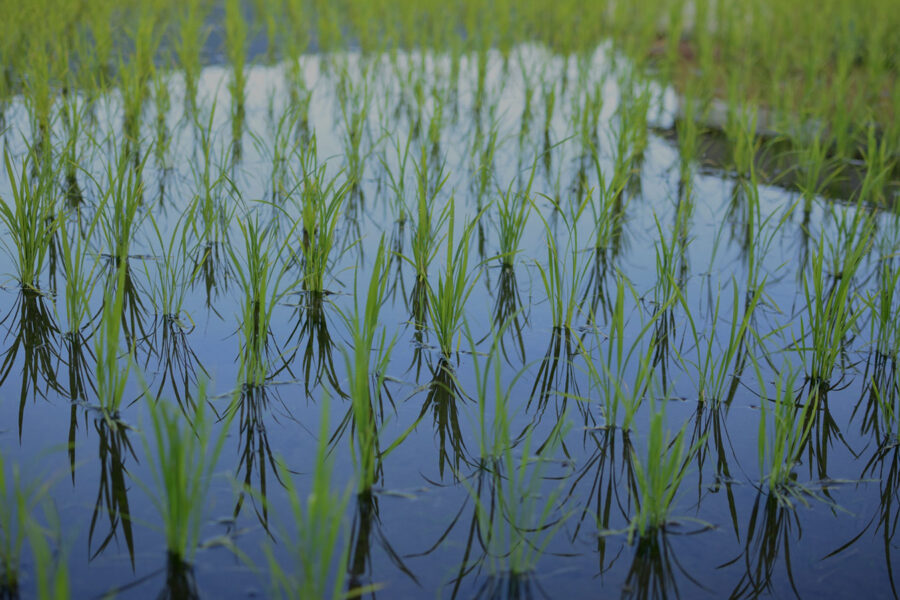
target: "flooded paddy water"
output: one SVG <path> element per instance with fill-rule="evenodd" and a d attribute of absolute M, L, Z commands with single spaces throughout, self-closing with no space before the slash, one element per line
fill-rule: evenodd
<path fill-rule="evenodd" d="M 29 95 L 13 95 L 5 106 L 0 196 L 9 208 L 0 229 L 7 252 L 0 257 L 0 456 L 5 477 L 0 516 L 1 567 L 18 574 L 0 595 L 34 597 L 42 580 L 59 582 L 59 596 L 183 597 L 322 596 L 491 598 L 847 596 L 896 597 L 900 405 L 898 379 L 896 161 L 874 129 L 863 160 L 835 161 L 816 134 L 804 146 L 764 137 L 751 105 L 733 106 L 717 132 L 691 97 L 637 69 L 612 43 L 567 56 L 536 43 L 462 54 L 434 51 L 324 52 L 248 65 L 238 78 L 233 65 L 207 65 L 190 81 L 186 71 L 155 72 L 136 110 L 127 87 L 55 96 L 43 124 Z"/>

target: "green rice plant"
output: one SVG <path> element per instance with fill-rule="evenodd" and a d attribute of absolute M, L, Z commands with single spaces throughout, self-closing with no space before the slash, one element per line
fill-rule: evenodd
<path fill-rule="evenodd" d="M 794 389 L 796 375 L 790 365 L 786 364 L 779 372 L 775 381 L 775 394 L 773 399 L 761 397 L 761 413 L 758 431 L 758 460 L 763 482 L 780 503 L 790 507 L 795 499 L 806 504 L 802 494 L 806 489 L 796 481 L 795 467 L 799 464 L 801 455 L 808 441 L 820 397 L 818 393 L 811 393 L 804 404 L 799 404 Z M 768 402 L 774 403 L 770 414 L 767 406 Z M 762 377 L 758 374 L 763 389 Z"/>
<path fill-rule="evenodd" d="M 164 236 L 154 216 L 149 212 L 149 216 L 155 235 L 154 251 L 156 255 L 153 260 L 143 261 L 146 276 L 151 288 L 151 297 L 158 315 L 162 317 L 164 322 L 186 327 L 186 319 L 190 321 L 190 316 L 183 313 L 183 307 L 188 287 L 198 272 L 198 266 L 189 265 L 188 239 L 191 232 L 189 213 L 185 212 L 179 217 L 169 235 L 168 243 L 164 242 Z M 155 273 L 151 273 L 149 263 L 153 262 Z"/>
<path fill-rule="evenodd" d="M 865 175 L 859 191 L 859 197 L 863 203 L 869 203 L 879 206 L 885 206 L 888 200 L 885 189 L 891 173 L 896 167 L 896 158 L 891 157 L 887 137 L 882 137 L 879 143 L 876 135 L 874 126 L 870 124 L 867 133 L 867 145 L 862 151 L 863 158 L 865 165 Z"/>
<path fill-rule="evenodd" d="M 627 200 L 623 199 L 624 189 L 628 179 L 628 171 L 622 172 L 623 167 L 617 167 L 612 177 L 607 181 L 600 166 L 598 154 L 594 150 L 593 155 L 593 161 L 598 180 L 597 192 L 599 196 L 594 200 L 592 192 L 587 192 L 591 198 L 589 204 L 591 208 L 594 221 L 595 239 L 594 248 L 600 252 L 615 251 L 619 246 L 625 218 Z"/>
<path fill-rule="evenodd" d="M 225 207 L 220 199 L 224 194 L 225 185 L 230 181 L 224 169 L 217 169 L 214 162 L 213 147 L 213 125 L 217 106 L 214 101 L 205 122 L 201 122 L 199 116 L 194 116 L 194 128 L 197 133 L 202 167 L 198 168 L 192 160 L 191 165 L 195 189 L 197 190 L 190 208 L 190 222 L 194 224 L 195 236 L 202 245 L 208 248 L 219 244 L 225 241 L 231 214 Z"/>
<path fill-rule="evenodd" d="M 118 153 L 115 161 L 107 164 L 105 186 L 107 191 L 103 194 L 101 228 L 105 237 L 107 256 L 117 268 L 120 263 L 127 262 L 131 246 L 142 218 L 139 209 L 143 201 L 143 189 L 142 172 L 147 156 L 135 165 L 130 164 L 128 152 Z"/>
<path fill-rule="evenodd" d="M 64 551 L 54 550 L 48 538 L 58 537 L 62 531 L 62 527 L 58 517 L 53 510 L 45 507 L 45 515 L 49 521 L 48 526 L 41 526 L 34 518 L 30 518 L 25 526 L 34 561 L 35 578 L 37 582 L 37 599 L 42 600 L 66 600 L 71 597 L 69 572 Z"/>
<path fill-rule="evenodd" d="M 438 250 L 441 237 L 440 232 L 448 218 L 450 203 L 446 204 L 440 211 L 436 211 L 437 197 L 450 175 L 444 173 L 444 165 L 438 167 L 437 172 L 433 174 L 423 147 L 420 161 L 415 164 L 417 179 L 417 191 L 416 218 L 414 222 L 411 246 L 412 258 L 403 256 L 415 269 L 417 281 L 427 282 L 429 267 Z"/>
<path fill-rule="evenodd" d="M 27 521 L 32 494 L 21 486 L 17 465 L 13 466 L 9 474 L 2 453 L 0 453 L 0 503 L 0 593 L 5 597 L 18 597 L 22 552 L 25 539 L 25 530 L 24 526 Z"/>
<path fill-rule="evenodd" d="M 90 313 L 93 291 L 99 279 L 98 267 L 100 263 L 96 259 L 89 242 L 102 214 L 98 211 L 90 222 L 84 234 L 75 232 L 74 240 L 70 238 L 69 226 L 63 221 L 59 229 L 62 264 L 65 274 L 65 285 L 64 292 L 67 328 L 67 333 L 71 335 L 79 334 L 85 325 L 85 321 Z"/>
<path fill-rule="evenodd" d="M 729 110 L 726 121 L 725 130 L 731 145 L 732 162 L 737 176 L 741 178 L 750 176 L 751 170 L 761 147 L 761 141 L 757 134 L 758 114 L 756 108 L 744 103 L 729 106 Z"/>
<path fill-rule="evenodd" d="M 803 274 L 803 290 L 806 303 L 805 315 L 801 316 L 801 335 L 806 345 L 798 348 L 803 354 L 808 376 L 815 385 L 827 387 L 835 367 L 842 353 L 847 337 L 853 330 L 861 312 L 853 307 L 857 296 L 854 289 L 854 276 L 858 267 L 869 248 L 871 237 L 871 222 L 858 208 L 844 235 L 839 236 L 845 243 L 829 244 L 826 252 L 826 240 L 822 236 L 812 254 L 811 271 Z M 826 261 L 830 262 L 831 276 L 826 272 Z"/>
<path fill-rule="evenodd" d="M 115 430 L 118 419 L 118 414 L 124 395 L 129 373 L 132 365 L 133 343 L 127 350 L 124 367 L 121 363 L 122 350 L 120 343 L 125 297 L 127 263 L 123 261 L 118 265 L 114 287 L 107 289 L 98 327 L 94 337 L 94 352 L 96 359 L 96 388 L 100 410 L 109 428 Z"/>
<path fill-rule="evenodd" d="M 819 194 L 833 181 L 838 177 L 839 171 L 834 162 L 828 159 L 828 143 L 823 139 L 825 135 L 821 129 L 816 129 L 807 140 L 804 140 L 797 152 L 797 168 L 799 172 L 796 185 L 805 200 L 811 199 Z"/>
<path fill-rule="evenodd" d="M 336 230 L 349 184 L 338 186 L 336 178 L 327 179 L 325 166 L 318 167 L 315 162 L 315 137 L 312 142 L 308 148 L 302 169 L 299 196 L 301 221 L 296 230 L 300 238 L 298 244 L 300 251 L 297 255 L 303 270 L 303 288 L 310 292 L 320 294 L 326 291 L 325 282 L 336 241 Z"/>
<path fill-rule="evenodd" d="M 519 439 L 522 443 L 515 456 L 513 452 L 515 444 L 510 434 L 511 388 L 526 371 L 520 372 L 510 383 L 501 380 L 499 340 L 502 335 L 502 328 L 495 336 L 484 366 L 474 351 L 474 340 L 467 336 L 472 347 L 478 407 L 479 447 L 480 455 L 479 470 L 488 480 L 486 484 L 480 476 L 476 487 L 465 478 L 460 479 L 475 502 L 475 513 L 478 537 L 485 553 L 484 559 L 492 577 L 510 577 L 516 581 L 534 574 L 540 558 L 553 538 L 572 513 L 563 509 L 563 490 L 560 484 L 547 491 L 547 482 L 553 479 L 546 472 L 570 427 L 565 413 L 553 426 L 545 442 L 533 452 L 534 428 L 530 427 Z"/>
<path fill-rule="evenodd" d="M 656 339 L 646 334 L 654 330 L 656 321 L 666 310 L 658 312 L 645 322 L 634 336 L 627 334 L 626 296 L 628 292 L 635 303 L 639 300 L 635 290 L 622 274 L 618 272 L 615 299 L 610 315 L 608 331 L 602 333 L 598 327 L 593 330 L 594 342 L 598 348 L 606 348 L 605 356 L 598 360 L 580 341 L 581 353 L 592 390 L 596 389 L 603 401 L 604 428 L 609 429 L 619 428 L 625 432 L 631 431 L 634 419 L 647 394 L 654 390 L 655 376 L 653 358 L 656 351 Z M 621 410 L 622 416 L 621 423 L 618 418 Z M 633 377 L 631 383 L 625 383 Z"/>
<path fill-rule="evenodd" d="M 33 183 L 27 172 L 29 162 L 35 160 L 32 155 L 24 161 L 20 171 L 14 169 L 9 152 L 5 150 L 4 155 L 7 176 L 10 183 L 12 200 L 0 198 L 0 218 L 9 233 L 14 249 L 4 241 L 3 245 L 15 264 L 16 272 L 15 277 L 24 292 L 40 292 L 39 278 L 43 272 L 59 223 L 59 218 L 56 212 L 51 191 L 49 187 L 52 180 L 45 172 Z"/>
<path fill-rule="evenodd" d="M 344 159 L 347 164 L 346 172 L 349 185 L 355 189 L 361 182 L 368 153 L 362 153 L 362 145 L 366 122 L 370 111 L 371 93 L 369 87 L 369 76 L 368 67 L 364 67 L 365 71 L 360 76 L 363 82 L 358 85 L 351 84 L 350 74 L 342 70 L 340 80 L 338 98 L 340 102 L 341 115 L 344 129 L 343 143 L 344 147 Z"/>
<path fill-rule="evenodd" d="M 178 66 L 182 69 L 184 75 L 185 91 L 185 101 L 189 111 L 195 108 L 197 92 L 197 84 L 202 66 L 202 50 L 208 35 L 208 30 L 205 24 L 206 20 L 206 5 L 205 0 L 186 0 L 182 5 L 181 14 L 177 19 L 178 34 L 173 41 L 174 51 Z"/>
<path fill-rule="evenodd" d="M 523 193 L 512 193 L 512 181 L 506 191 L 498 190 L 501 199 L 497 202 L 497 222 L 499 253 L 498 257 L 502 267 L 509 269 L 513 268 L 516 255 L 520 252 L 520 247 L 532 206 L 527 189 L 531 188 L 531 180 Z M 532 179 L 534 175 L 534 169 L 532 169 Z"/>
<path fill-rule="evenodd" d="M 447 260 L 443 276 L 439 277 L 436 290 L 429 282 L 428 293 L 428 310 L 441 352 L 446 358 L 453 353 L 454 340 L 463 322 L 465 314 L 465 304 L 479 277 L 472 278 L 468 272 L 469 254 L 472 231 L 483 213 L 484 209 L 470 222 L 465 225 L 459 241 L 454 249 L 454 202 L 451 198 L 448 215 L 449 229 L 447 236 Z"/>
<path fill-rule="evenodd" d="M 895 257 L 888 253 L 880 258 L 877 276 L 877 289 L 863 300 L 870 312 L 870 337 L 874 343 L 876 351 L 883 357 L 895 360 L 900 352 L 900 317 L 898 303 L 898 284 L 900 284 L 900 270 L 895 267 Z"/>
<path fill-rule="evenodd" d="M 187 419 L 182 411 L 163 400 L 153 400 L 149 403 L 151 424 L 150 435 L 143 438 L 145 453 L 151 464 L 153 484 L 141 483 L 158 511 L 170 557 L 183 564 L 190 565 L 198 548 L 200 531 L 202 527 L 207 495 L 234 411 L 229 409 L 218 433 L 213 433 L 213 425 L 207 412 L 206 383 L 200 382 L 194 412 Z"/>
<path fill-rule="evenodd" d="M 763 298 L 765 279 L 753 290 L 747 293 L 742 315 L 740 297 L 736 280 L 732 280 L 731 311 L 728 321 L 727 337 L 720 339 L 716 334 L 720 320 L 722 296 L 721 290 L 718 291 L 710 316 L 710 326 L 705 333 L 699 326 L 693 315 L 688 301 L 682 293 L 678 293 L 678 300 L 683 308 L 692 335 L 697 356 L 693 367 L 697 370 L 698 402 L 729 402 L 732 396 L 726 393 L 727 388 L 733 390 L 730 385 L 732 380 L 737 377 L 742 365 L 745 340 L 753 334 L 752 328 L 753 314 Z"/>
<path fill-rule="evenodd" d="M 379 312 L 385 296 L 389 266 L 382 237 L 372 269 L 372 273 L 365 295 L 358 294 L 354 280 L 355 311 L 347 319 L 353 344 L 351 352 L 344 352 L 347 365 L 348 392 L 351 402 L 354 429 L 351 444 L 358 481 L 357 488 L 359 494 L 369 493 L 377 478 L 380 467 L 380 453 L 378 429 L 373 403 L 373 395 L 379 394 L 385 377 L 385 369 L 394 340 L 387 343 L 385 330 L 377 337 Z M 364 298 L 361 312 L 358 298 Z M 372 350 L 376 351 L 374 365 L 372 361 Z"/>
<path fill-rule="evenodd" d="M 279 301 L 295 287 L 299 281 L 288 285 L 281 285 L 288 271 L 276 263 L 277 257 L 286 254 L 295 225 L 281 243 L 273 241 L 274 234 L 270 227 L 261 225 L 258 214 L 238 221 L 238 225 L 242 235 L 243 250 L 240 254 L 230 245 L 228 250 L 241 292 L 242 299 L 239 332 L 241 340 L 239 379 L 245 387 L 263 386 L 270 375 L 270 361 L 268 356 L 269 338 L 274 311 Z"/>
<path fill-rule="evenodd" d="M 562 212 L 558 204 L 548 197 L 543 196 L 551 202 L 562 218 L 568 234 L 567 247 L 561 252 L 557 243 L 556 236 L 547 220 L 541 215 L 545 227 L 546 235 L 547 261 L 545 266 L 535 260 L 550 306 L 550 311 L 553 329 L 573 331 L 575 315 L 580 311 L 579 301 L 581 284 L 584 280 L 590 266 L 588 262 L 580 260 L 581 249 L 578 244 L 577 223 L 590 200 L 590 196 L 586 195 L 584 199 L 570 207 L 568 213 Z"/>
<path fill-rule="evenodd" d="M 353 432 L 350 442 L 357 478 L 357 493 L 363 495 L 370 494 L 373 486 L 381 473 L 381 461 L 409 435 L 418 423 L 421 417 L 384 450 L 381 444 L 381 428 L 377 421 L 375 406 L 379 405 L 390 355 L 397 337 L 388 340 L 385 329 L 379 327 L 379 314 L 385 298 L 390 265 L 389 254 L 382 237 L 376 252 L 369 283 L 364 294 L 358 292 L 356 279 L 354 283 L 354 310 L 349 316 L 344 315 L 353 345 L 349 351 L 344 350 L 347 369 L 348 387 L 347 394 L 350 398 Z"/>
<path fill-rule="evenodd" d="M 665 409 L 651 411 L 647 442 L 646 458 L 641 459 L 634 449 L 631 454 L 631 461 L 635 475 L 636 487 L 634 491 L 637 508 L 629 524 L 629 544 L 636 537 L 643 539 L 649 538 L 664 530 L 670 519 L 679 488 L 687 472 L 687 467 L 705 439 L 704 435 L 690 447 L 686 447 L 684 426 L 673 437 L 670 431 L 664 430 Z"/>
<path fill-rule="evenodd" d="M 406 173 L 412 136 L 406 136 L 406 142 L 401 150 L 399 136 L 390 138 L 395 151 L 397 167 L 396 171 L 390 167 L 386 156 L 380 156 L 380 162 L 389 179 L 388 184 L 391 190 L 391 205 L 396 223 L 404 225 L 408 218 L 409 209 L 406 196 L 407 192 Z"/>
<path fill-rule="evenodd" d="M 320 404 L 321 415 L 318 441 L 310 492 L 306 498 L 302 499 L 290 473 L 284 463 L 280 463 L 279 467 L 288 497 L 293 524 L 291 538 L 281 541 L 288 547 L 291 563 L 284 566 L 277 560 L 269 545 L 265 547 L 274 596 L 280 598 L 303 598 L 336 599 L 348 597 L 344 589 L 346 573 L 342 566 L 347 563 L 349 552 L 349 535 L 343 524 L 349 498 L 348 489 L 343 493 L 336 492 L 332 487 L 332 466 L 328 454 L 328 404 L 327 395 Z"/>
<path fill-rule="evenodd" d="M 4 598 L 18 598 L 22 566 L 22 555 L 26 540 L 29 541 L 36 558 L 35 565 L 39 575 L 50 563 L 43 551 L 45 547 L 40 546 L 42 540 L 35 539 L 37 525 L 33 515 L 34 508 L 45 500 L 54 481 L 53 477 L 34 482 L 24 483 L 21 478 L 18 464 L 13 464 L 8 468 L 2 452 L 0 452 L 0 595 Z M 48 579 L 44 582 L 38 576 L 38 587 L 41 598 L 61 597 L 43 593 L 52 584 L 65 591 L 65 570 L 64 565 L 57 571 L 58 581 Z"/>
<path fill-rule="evenodd" d="M 169 88 L 169 73 L 165 70 L 154 66 L 152 79 L 155 120 L 155 129 L 156 133 L 154 145 L 154 153 L 158 166 L 163 169 L 167 168 L 166 162 L 171 140 L 170 140 L 167 122 L 167 118 L 171 105 L 171 96 Z"/>
<path fill-rule="evenodd" d="M 243 13 L 241 0 L 225 0 L 225 52 L 228 62 L 231 67 L 231 76 L 228 86 L 232 101 L 233 111 L 235 116 L 243 114 L 244 109 L 246 81 L 246 40 L 247 36 L 246 25 L 246 20 Z"/>

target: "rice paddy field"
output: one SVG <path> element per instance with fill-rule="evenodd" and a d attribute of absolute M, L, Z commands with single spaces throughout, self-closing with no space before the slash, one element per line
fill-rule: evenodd
<path fill-rule="evenodd" d="M 900 12 L 891 0 L 756 1 L 680 0 L 364 1 L 38 0 L 4 5 L 0 39 L 0 598 L 348 598 L 843 597 L 898 598 L 900 557 L 900 165 Z"/>

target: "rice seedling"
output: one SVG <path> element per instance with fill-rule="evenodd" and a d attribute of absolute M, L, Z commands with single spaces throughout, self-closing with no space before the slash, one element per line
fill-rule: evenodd
<path fill-rule="evenodd" d="M 246 22 L 240 0 L 226 0 L 225 5 L 224 25 L 225 33 L 225 51 L 231 70 L 231 76 L 228 87 L 232 102 L 232 110 L 235 123 L 243 120 L 246 82 Z"/>
<path fill-rule="evenodd" d="M 49 522 L 46 527 L 40 525 L 33 518 L 28 521 L 26 525 L 28 540 L 31 547 L 34 561 L 35 578 L 37 582 L 37 597 L 41 600 L 65 600 L 71 597 L 70 578 L 65 551 L 54 549 L 51 544 L 54 537 L 59 537 L 63 531 L 58 515 L 52 510 L 46 507 L 44 512 Z"/>
<path fill-rule="evenodd" d="M 295 230 L 300 236 L 298 245 L 300 250 L 298 258 L 302 266 L 304 289 L 313 294 L 323 294 L 326 290 L 326 277 L 333 257 L 332 253 L 336 242 L 336 230 L 349 184 L 338 185 L 336 179 L 327 179 L 325 166 L 318 167 L 315 163 L 315 138 L 308 149 L 301 176 L 299 201 L 301 214 L 301 223 Z"/>
<path fill-rule="evenodd" d="M 761 397 L 761 413 L 758 432 L 758 461 L 764 484 L 779 503 L 790 506 L 796 501 L 806 504 L 803 494 L 810 491 L 798 482 L 795 470 L 805 446 L 809 441 L 810 431 L 815 421 L 813 417 L 819 406 L 819 394 L 811 393 L 803 404 L 799 404 L 794 388 L 797 376 L 787 363 L 776 376 L 774 398 Z M 771 418 L 767 405 L 769 401 L 773 403 Z"/>
<path fill-rule="evenodd" d="M 741 304 L 737 283 L 732 279 L 731 311 L 726 337 L 720 340 L 716 334 L 719 325 L 722 293 L 719 289 L 710 317 L 712 331 L 704 334 L 692 315 L 690 307 L 683 294 L 679 294 L 679 301 L 684 310 L 694 342 L 696 353 L 696 361 L 693 365 L 697 372 L 698 400 L 702 402 L 729 402 L 733 391 L 728 395 L 725 390 L 732 388 L 731 383 L 741 369 L 746 339 L 754 333 L 751 329 L 754 313 L 763 298 L 765 281 L 746 295 L 742 315 L 739 308 Z"/>
<path fill-rule="evenodd" d="M 18 596 L 22 554 L 25 537 L 24 525 L 31 502 L 27 490 L 22 488 L 19 477 L 18 469 L 14 466 L 9 474 L 2 454 L 0 454 L 0 492 L 3 500 L 0 504 L 0 591 L 5 596 L 14 597 Z"/>
<path fill-rule="evenodd" d="M 18 463 L 8 467 L 4 456 L 0 452 L 0 596 L 11 598 L 18 598 L 22 576 L 23 551 L 27 540 L 36 556 L 35 565 L 39 575 L 45 574 L 49 569 L 50 561 L 41 540 L 36 538 L 38 534 L 36 521 L 33 513 L 37 506 L 45 502 L 54 482 L 54 478 L 46 478 L 39 482 L 23 482 Z M 38 583 L 40 598 L 61 597 L 49 594 L 52 587 L 58 587 L 60 592 L 66 590 L 65 570 L 64 565 L 57 571 L 58 580 L 47 579 Z"/>
<path fill-rule="evenodd" d="M 105 239 L 107 252 L 106 256 L 111 262 L 112 268 L 117 269 L 120 263 L 127 264 L 131 246 L 142 218 L 139 209 L 143 201 L 143 189 L 142 172 L 147 156 L 133 166 L 129 164 L 128 152 L 119 154 L 115 163 L 107 166 L 106 179 L 107 191 L 103 197 L 103 215 L 100 222 Z"/>
<path fill-rule="evenodd" d="M 578 299 L 580 290 L 590 264 L 579 259 L 583 249 L 579 248 L 577 223 L 591 199 L 586 195 L 582 201 L 572 204 L 567 213 L 560 212 L 568 234 L 567 247 L 561 252 L 555 236 L 548 222 L 543 217 L 546 232 L 545 236 L 547 252 L 546 266 L 535 260 L 549 304 L 552 324 L 555 329 L 573 331 L 575 315 L 580 311 Z M 561 210 L 558 204 L 547 198 L 557 210 Z"/>
<path fill-rule="evenodd" d="M 409 207 L 407 201 L 406 177 L 410 146 L 412 141 L 412 136 L 407 136 L 407 140 L 401 151 L 400 138 L 390 137 L 395 153 L 396 169 L 390 168 L 386 155 L 379 157 L 382 166 L 389 179 L 391 205 L 396 223 L 404 226 L 408 218 Z"/>
<path fill-rule="evenodd" d="M 870 337 L 878 354 L 888 359 L 895 360 L 900 352 L 900 321 L 896 318 L 898 283 L 900 283 L 900 271 L 894 267 L 895 258 L 885 247 L 879 260 L 876 278 L 877 288 L 863 300 L 870 314 Z"/>
<path fill-rule="evenodd" d="M 465 312 L 465 304 L 477 280 L 477 276 L 473 278 L 468 271 L 470 239 L 474 228 L 484 211 L 483 210 L 470 222 L 465 225 L 459 240 L 454 249 L 454 203 L 451 198 L 448 215 L 449 229 L 447 236 L 447 261 L 443 275 L 438 280 L 436 288 L 428 284 L 428 310 L 442 355 L 447 358 L 454 352 L 454 340 L 462 325 Z"/>
<path fill-rule="evenodd" d="M 185 90 L 185 102 L 188 110 L 192 112 L 196 104 L 198 79 L 200 75 L 203 47 L 208 36 L 208 31 L 205 24 L 206 18 L 206 6 L 204 0 L 188 0 L 182 4 L 182 13 L 177 20 L 178 34 L 173 44 L 177 62 L 183 71 Z"/>
<path fill-rule="evenodd" d="M 631 457 L 636 479 L 635 493 L 637 508 L 629 525 L 629 540 L 650 538 L 664 531 L 670 520 L 679 488 L 687 472 L 687 468 L 703 439 L 697 441 L 688 448 L 685 443 L 684 426 L 673 437 L 670 431 L 664 430 L 665 409 L 652 410 L 647 435 L 647 458 L 641 459 L 633 449 Z"/>
<path fill-rule="evenodd" d="M 802 351 L 808 376 L 816 385 L 827 387 L 835 367 L 842 353 L 847 336 L 852 332 L 861 313 L 853 307 L 856 298 L 853 283 L 856 270 L 869 248 L 871 237 L 871 225 L 862 210 L 857 210 L 851 222 L 844 221 L 841 226 L 847 226 L 844 246 L 829 245 L 827 253 L 824 238 L 820 238 L 818 246 L 813 252 L 810 272 L 803 275 L 803 291 L 806 302 L 805 315 L 801 317 L 801 339 L 806 340 L 806 345 L 797 347 Z M 826 270 L 826 260 L 831 268 L 830 278 Z"/>
<path fill-rule="evenodd" d="M 176 324 L 181 328 L 186 328 L 191 316 L 185 314 L 183 307 L 189 285 L 196 275 L 196 268 L 189 267 L 188 237 L 192 228 L 185 212 L 174 225 L 169 242 L 164 242 L 164 237 L 155 218 L 150 213 L 149 218 L 156 236 L 155 245 L 155 258 L 151 261 L 144 260 L 143 264 L 147 278 L 151 283 L 151 297 L 157 313 L 165 323 Z M 149 261 L 155 265 L 155 274 L 150 272 Z"/>
<path fill-rule="evenodd" d="M 152 467 L 153 483 L 141 483 L 158 511 L 169 556 L 177 562 L 190 565 L 198 548 L 206 503 L 206 498 L 229 427 L 231 416 L 226 416 L 218 433 L 213 433 L 213 425 L 208 415 L 205 383 L 201 382 L 197 395 L 196 409 L 189 420 L 185 420 L 183 413 L 163 400 L 150 401 L 150 436 L 143 437 L 144 449 Z M 234 415 L 232 410 L 225 414 Z"/>
<path fill-rule="evenodd" d="M 23 162 L 20 170 L 14 169 L 9 152 L 5 150 L 4 157 L 6 173 L 10 183 L 12 199 L 0 199 L 0 217 L 10 236 L 13 248 L 4 241 L 4 247 L 13 260 L 16 270 L 15 278 L 24 292 L 40 292 L 39 278 L 43 273 L 59 222 L 49 187 L 51 178 L 44 173 L 34 183 L 28 175 L 28 164 L 37 160 L 31 155 Z"/>
<path fill-rule="evenodd" d="M 276 257 L 285 254 L 293 232 L 293 228 L 280 243 L 276 241 L 270 227 L 262 225 L 257 214 L 237 222 L 242 235 L 243 247 L 240 253 L 229 245 L 228 251 L 241 293 L 242 300 L 239 332 L 241 340 L 239 380 L 246 388 L 264 385 L 271 375 L 271 365 L 269 355 L 269 338 L 274 311 L 279 301 L 287 295 L 298 283 L 282 284 L 288 271 L 276 264 Z"/>
<path fill-rule="evenodd" d="M 99 319 L 98 329 L 94 338 L 94 354 L 96 358 L 96 390 L 100 410 L 109 427 L 114 430 L 119 419 L 119 411 L 124 395 L 129 373 L 131 369 L 134 349 L 132 342 L 125 353 L 125 365 L 121 365 L 123 353 L 120 342 L 126 290 L 126 263 L 122 261 L 117 268 L 115 282 L 107 289 L 105 301 Z"/>
<path fill-rule="evenodd" d="M 350 443 L 354 465 L 357 475 L 357 493 L 362 497 L 371 495 L 374 484 L 381 475 L 383 459 L 402 443 L 420 422 L 421 416 L 386 448 L 382 446 L 381 439 L 383 424 L 378 422 L 382 402 L 390 355 L 397 338 L 388 339 L 385 329 L 379 326 L 379 315 L 384 301 L 390 264 L 389 255 L 382 237 L 375 255 L 370 278 L 365 295 L 354 293 L 356 300 L 353 312 L 348 315 L 343 315 L 351 336 L 351 347 L 349 351 L 344 349 L 347 379 L 347 394 L 351 402 L 352 432 Z M 353 290 L 357 289 L 356 279 Z"/>
<path fill-rule="evenodd" d="M 512 269 L 514 265 L 516 256 L 520 251 L 521 242 L 523 237 L 532 205 L 528 195 L 531 183 L 530 181 L 524 193 L 512 193 L 512 182 L 505 192 L 499 191 L 500 199 L 497 203 L 497 222 L 499 253 L 498 257 L 502 267 L 506 269 Z M 534 175 L 534 168 L 532 168 L 532 179 Z"/>
<path fill-rule="evenodd" d="M 288 540 L 291 564 L 283 565 L 277 560 L 270 547 L 265 546 L 274 596 L 282 598 L 344 598 L 345 571 L 340 567 L 347 562 L 349 551 L 349 535 L 343 524 L 349 498 L 348 489 L 343 493 L 335 491 L 332 486 L 332 466 L 328 454 L 327 440 L 329 436 L 327 395 L 320 404 L 321 418 L 310 493 L 305 499 L 301 498 L 298 489 L 285 465 L 281 462 L 280 467 L 288 496 L 293 523 L 291 529 L 292 537 Z"/>
<path fill-rule="evenodd" d="M 414 222 L 411 247 L 412 257 L 407 259 L 415 269 L 417 279 L 423 282 L 427 280 L 429 267 L 438 250 L 441 230 L 448 219 L 449 203 L 438 212 L 436 208 L 438 195 L 448 179 L 449 174 L 445 174 L 443 165 L 439 165 L 435 173 L 423 148 L 421 158 L 415 165 L 417 185 L 416 218 Z"/>
<path fill-rule="evenodd" d="M 354 282 L 354 298 L 364 298 L 364 303 L 361 311 L 358 299 L 354 311 L 347 319 L 352 341 L 352 353 L 345 352 L 348 381 L 348 394 L 350 398 L 354 429 L 351 444 L 357 476 L 357 489 L 360 494 L 369 493 L 380 473 L 380 460 L 389 450 L 382 452 L 379 437 L 379 429 L 373 404 L 381 390 L 391 349 L 396 338 L 387 341 L 384 329 L 378 336 L 378 319 L 386 288 L 389 263 L 382 239 L 375 256 L 371 277 L 364 296 L 356 294 L 356 282 Z M 373 350 L 375 354 L 374 364 L 371 359 Z"/>
<path fill-rule="evenodd" d="M 514 441 L 510 433 L 512 415 L 511 390 L 524 371 L 508 382 L 502 381 L 499 341 L 504 326 L 495 334 L 484 365 L 474 351 L 474 341 L 469 334 L 475 373 L 479 436 L 479 462 L 477 468 L 487 481 L 479 477 L 475 488 L 465 477 L 461 481 L 475 502 L 475 520 L 484 554 L 482 559 L 492 577 L 510 577 L 514 580 L 523 580 L 533 575 L 540 559 L 549 544 L 572 513 L 563 508 L 563 486 L 546 483 L 552 478 L 546 473 L 570 428 L 566 414 L 559 418 L 548 434 L 545 442 L 533 451 L 534 429 L 530 427 Z M 522 446 L 516 450 L 517 457 L 513 451 L 518 440 Z"/>
<path fill-rule="evenodd" d="M 81 333 L 91 310 L 91 299 L 99 278 L 98 267 L 99 263 L 96 259 L 92 260 L 93 252 L 88 242 L 92 237 L 94 230 L 99 222 L 100 212 L 97 212 L 84 233 L 75 233 L 74 240 L 70 238 L 69 225 L 64 222 L 59 227 L 62 255 L 62 262 L 65 275 L 65 287 L 64 292 L 67 329 L 67 333 L 74 336 Z"/>

